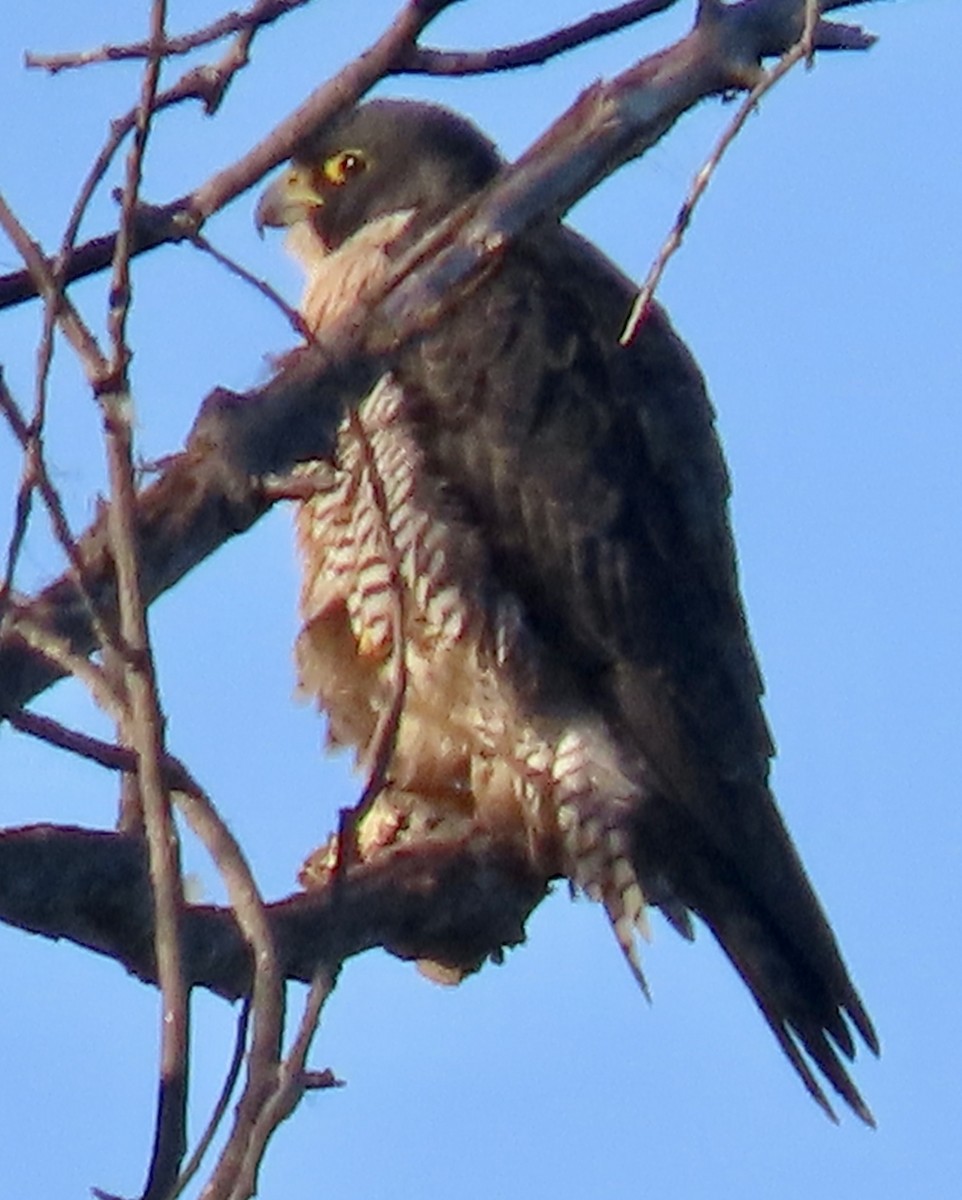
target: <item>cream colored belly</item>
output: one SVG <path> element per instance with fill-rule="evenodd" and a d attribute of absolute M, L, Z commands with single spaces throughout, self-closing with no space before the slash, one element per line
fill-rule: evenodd
<path fill-rule="evenodd" d="M 393 786 L 439 804 L 465 809 L 487 824 L 530 824 L 537 816 L 537 799 L 552 783 L 554 748 L 532 726 L 501 666 L 514 614 L 510 597 L 494 613 L 486 612 L 468 580 L 483 578 L 486 567 L 453 524 L 432 519 L 417 503 L 414 484 L 420 467 L 417 449 L 405 431 L 399 391 L 391 381 L 382 381 L 353 419 L 340 427 L 337 470 L 328 489 L 303 505 L 296 521 L 304 568 L 301 604 L 303 627 L 296 648 L 300 687 L 328 713 L 332 744 L 353 746 L 364 764 L 382 712 L 391 708 L 401 676 L 399 657 L 402 653 L 405 690 L 389 774 Z"/>
<path fill-rule="evenodd" d="M 633 870 L 624 814 L 636 799 L 600 723 L 577 713 L 550 720 L 528 709 L 512 683 L 511 658 L 526 657 L 525 671 L 537 675 L 539 650 L 525 634 L 517 600 L 507 592 L 493 597 L 480 585 L 491 573 L 482 548 L 452 520 L 437 519 L 418 503 L 419 451 L 406 429 L 401 391 L 386 378 L 340 428 L 336 468 L 327 487 L 302 506 L 296 523 L 304 567 L 301 603 L 303 626 L 296 645 L 300 690 L 328 713 L 330 743 L 354 748 L 363 769 L 375 754 L 381 715 L 392 710 L 403 678 L 403 703 L 393 736 L 386 786 L 356 832 L 362 858 L 407 834 L 457 836 L 466 828 L 522 836 L 548 875 L 561 871 L 605 906 L 623 949 L 640 979 L 631 930 L 643 922 L 644 899 Z M 308 885 L 325 880 L 334 852 L 329 844 L 309 860 L 301 879 Z"/>

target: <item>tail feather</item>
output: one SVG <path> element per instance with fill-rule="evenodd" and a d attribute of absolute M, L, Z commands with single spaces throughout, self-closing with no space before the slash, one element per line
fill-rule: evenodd
<path fill-rule="evenodd" d="M 759 971 L 757 959 L 732 944 L 722 930 L 709 923 L 722 948 L 744 980 L 778 1043 L 801 1079 L 808 1092 L 835 1123 L 838 1118 L 804 1052 L 834 1089 L 866 1124 L 874 1128 L 877 1122 L 852 1080 L 838 1052 L 851 1061 L 855 1056 L 855 1044 L 843 1014 L 849 1015 L 873 1052 L 878 1054 L 878 1040 L 856 996 L 854 1005 L 827 996 L 816 1002 L 807 990 L 800 987 L 794 990 L 790 1004 L 786 1002 L 784 984 L 774 985 L 772 979 Z M 828 1037 L 836 1043 L 837 1051 Z"/>
<path fill-rule="evenodd" d="M 646 809 L 644 822 L 634 830 L 635 869 L 648 896 L 665 910 L 665 895 L 701 917 L 745 982 L 771 1030 L 808 1092 L 833 1120 L 838 1120 L 822 1085 L 826 1080 L 864 1122 L 874 1127 L 874 1117 L 853 1082 L 843 1060 L 854 1060 L 856 1049 L 853 1027 L 873 1054 L 880 1052 L 877 1034 L 841 958 L 835 939 L 786 834 L 778 874 L 758 873 L 750 844 L 737 863 L 708 843 L 676 809 L 656 805 Z"/>
<path fill-rule="evenodd" d="M 848 975 L 832 933 L 791 844 L 778 819 L 761 824 L 762 846 L 750 837 L 723 850 L 678 805 L 665 803 L 653 793 L 645 804 L 626 804 L 623 799 L 585 790 L 567 798 L 558 813 L 568 877 L 574 886 L 603 905 L 625 959 L 646 997 L 650 995 L 638 955 L 636 933 L 648 938 L 646 907 L 657 906 L 683 937 L 692 937 L 691 914 L 701 916 L 745 982 L 781 1048 L 809 1093 L 834 1122 L 837 1118 L 822 1083 L 826 1080 L 864 1122 L 874 1127 L 874 1117 L 849 1076 L 844 1060 L 853 1060 L 856 1049 L 853 1026 L 873 1053 L 878 1053 L 877 1035 Z"/>

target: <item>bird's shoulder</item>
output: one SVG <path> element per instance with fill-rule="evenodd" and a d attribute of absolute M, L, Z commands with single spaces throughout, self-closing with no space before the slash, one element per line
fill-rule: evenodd
<path fill-rule="evenodd" d="M 706 747 L 711 773 L 766 772 L 771 743 L 759 702 L 761 679 L 746 631 L 727 510 L 729 481 L 703 376 L 663 310 L 655 304 L 630 346 L 618 341 L 634 295 L 632 285 L 597 249 L 563 226 L 537 230 L 510 249 L 497 270 L 405 355 L 398 366 L 430 472 L 485 545 L 494 570 L 517 595 L 540 639 L 570 662 L 610 721 L 629 724 L 651 708 L 654 691 L 681 727 L 680 739 Z"/>

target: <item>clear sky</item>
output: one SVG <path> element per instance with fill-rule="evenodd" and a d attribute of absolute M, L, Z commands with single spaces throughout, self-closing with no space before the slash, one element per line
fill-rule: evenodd
<path fill-rule="evenodd" d="M 350 1086 L 309 1099 L 274 1140 L 261 1181 L 264 1200 L 306 1196 L 514 1198 L 659 1197 L 771 1200 L 957 1196 L 962 1165 L 960 1001 L 962 647 L 960 274 L 962 9 L 952 0 L 905 0 L 852 11 L 883 38 L 869 54 L 826 57 L 779 89 L 747 127 L 711 190 L 660 292 L 709 379 L 735 484 L 733 511 L 746 603 L 768 686 L 767 710 L 780 747 L 773 780 L 783 810 L 883 1039 L 882 1060 L 859 1059 L 855 1075 L 880 1123 L 874 1134 L 846 1113 L 835 1128 L 806 1097 L 740 983 L 704 930 L 690 947 L 659 920 L 645 958 L 654 1004 L 639 996 L 597 907 L 558 891 L 530 921 L 528 944 L 457 989 L 441 990 L 381 952 L 350 963 L 327 1010 L 311 1063 L 333 1068 Z M 171 744 L 217 799 L 272 898 L 290 892 L 303 853 L 322 840 L 357 786 L 343 762 L 322 761 L 320 720 L 291 699 L 296 580 L 287 512 L 278 511 L 194 573 L 152 611 Z M 4 1021 L 0 1034 L 0 1198 L 83 1197 L 93 1185 L 130 1196 L 141 1186 L 152 1131 L 158 997 L 105 959 L 1 928 Z M 21 68 L 22 51 L 79 48 L 144 36 L 145 6 L 112 0 L 90 5 L 9 5 L 0 37 L 0 188 L 36 239 L 55 246 L 77 187 L 112 118 L 135 102 L 137 68 L 105 65 L 51 79 Z M 203 396 L 216 384 L 242 390 L 260 381 L 293 337 L 265 300 L 188 249 L 168 248 L 138 260 L 132 329 L 138 426 L 146 458 L 177 449 Z M 144 191 L 158 203 L 183 193 L 244 151 L 383 26 L 395 2 L 317 3 L 257 40 L 254 60 L 214 122 L 186 108 L 159 122 Z M 448 82 L 396 80 L 390 92 L 442 99 L 474 116 L 513 157 L 595 77 L 614 74 L 682 29 L 692 5 L 543 68 L 507 77 Z M 732 109 L 711 102 L 687 118 L 669 139 L 582 204 L 571 219 L 632 274 L 643 275 L 689 183 Z M 110 826 L 114 781 L 3 731 L 0 820 L 14 824 L 44 820 Z M 95 409 L 69 352 L 60 348 L 54 378 L 49 451 L 77 527 L 86 524 L 103 477 Z M 436 42 L 482 46 L 530 36 L 598 6 L 575 0 L 461 3 L 437 26 Z M 249 195 L 210 222 L 210 238 L 295 300 L 300 285 L 276 238 L 256 239 Z M 229 1056 L 233 1014 L 221 1001 L 197 995 L 195 1133 L 203 1122 Z M 0 359 L 14 393 L 29 400 L 38 313 L 0 313 Z M 66 722 L 103 731 L 74 686 L 60 685 L 41 705 Z M 20 468 L 8 437 L 0 429 L 0 546 Z M 34 586 L 59 568 L 40 537 L 30 543 L 20 585 Z M 171 3 L 171 29 L 188 29 L 223 10 L 214 0 Z M 103 280 L 73 289 L 86 314 L 102 329 Z M 107 189 L 85 232 L 102 232 L 114 219 Z M 191 852 L 205 894 L 221 897 L 214 874 Z M 0 272 L 19 267 L 14 251 L 0 240 Z"/>

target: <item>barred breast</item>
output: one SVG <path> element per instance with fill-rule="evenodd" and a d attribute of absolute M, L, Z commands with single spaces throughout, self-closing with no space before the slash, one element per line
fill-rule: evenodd
<path fill-rule="evenodd" d="M 327 712 L 330 745 L 353 747 L 362 768 L 370 762 L 380 718 L 391 707 L 403 678 L 404 700 L 393 741 L 388 787 L 357 830 L 362 856 L 401 838 L 476 828 L 524 835 L 537 860 L 565 873 L 575 886 L 603 903 L 636 976 L 642 980 L 632 935 L 636 926 L 646 932 L 643 895 L 632 866 L 629 836 L 624 826 L 634 791 L 609 751 L 603 731 L 573 719 L 549 718 L 527 710 L 513 679 L 537 671 L 538 646 L 525 630 L 523 613 L 511 593 L 492 584 L 491 564 L 455 519 L 438 516 L 418 501 L 424 465 L 405 418 L 403 391 L 387 376 L 339 430 L 335 468 L 326 487 L 299 508 L 297 534 L 303 567 L 301 606 L 303 625 L 295 647 L 300 690 Z M 333 853 L 329 846 L 310 859 L 302 878 L 308 884 L 324 879 Z"/>
<path fill-rule="evenodd" d="M 302 627 L 295 648 L 300 694 L 314 698 L 327 715 L 329 744 L 353 748 L 362 770 L 370 765 L 380 720 L 404 688 L 386 785 L 359 825 L 356 838 L 362 858 L 394 842 L 430 836 L 470 836 L 478 829 L 524 837 L 536 863 L 602 902 L 633 972 L 644 988 L 634 940 L 636 928 L 646 935 L 645 898 L 633 868 L 628 821 L 637 790 L 622 773 L 607 731 L 579 713 L 537 712 L 515 681 L 552 675 L 515 595 L 498 581 L 479 538 L 450 514 L 424 502 L 425 465 L 405 409 L 405 395 L 388 375 L 339 427 L 334 466 L 314 496 L 301 505 L 295 522 L 303 569 L 301 596 Z M 391 271 L 387 247 L 404 229 L 412 214 L 401 211 L 371 222 L 333 253 L 328 253 L 308 225 L 295 226 L 288 235 L 289 250 L 309 269 L 301 310 L 310 329 L 319 334 Z M 330 842 L 309 858 L 300 877 L 306 887 L 328 878 L 336 848 Z"/>

